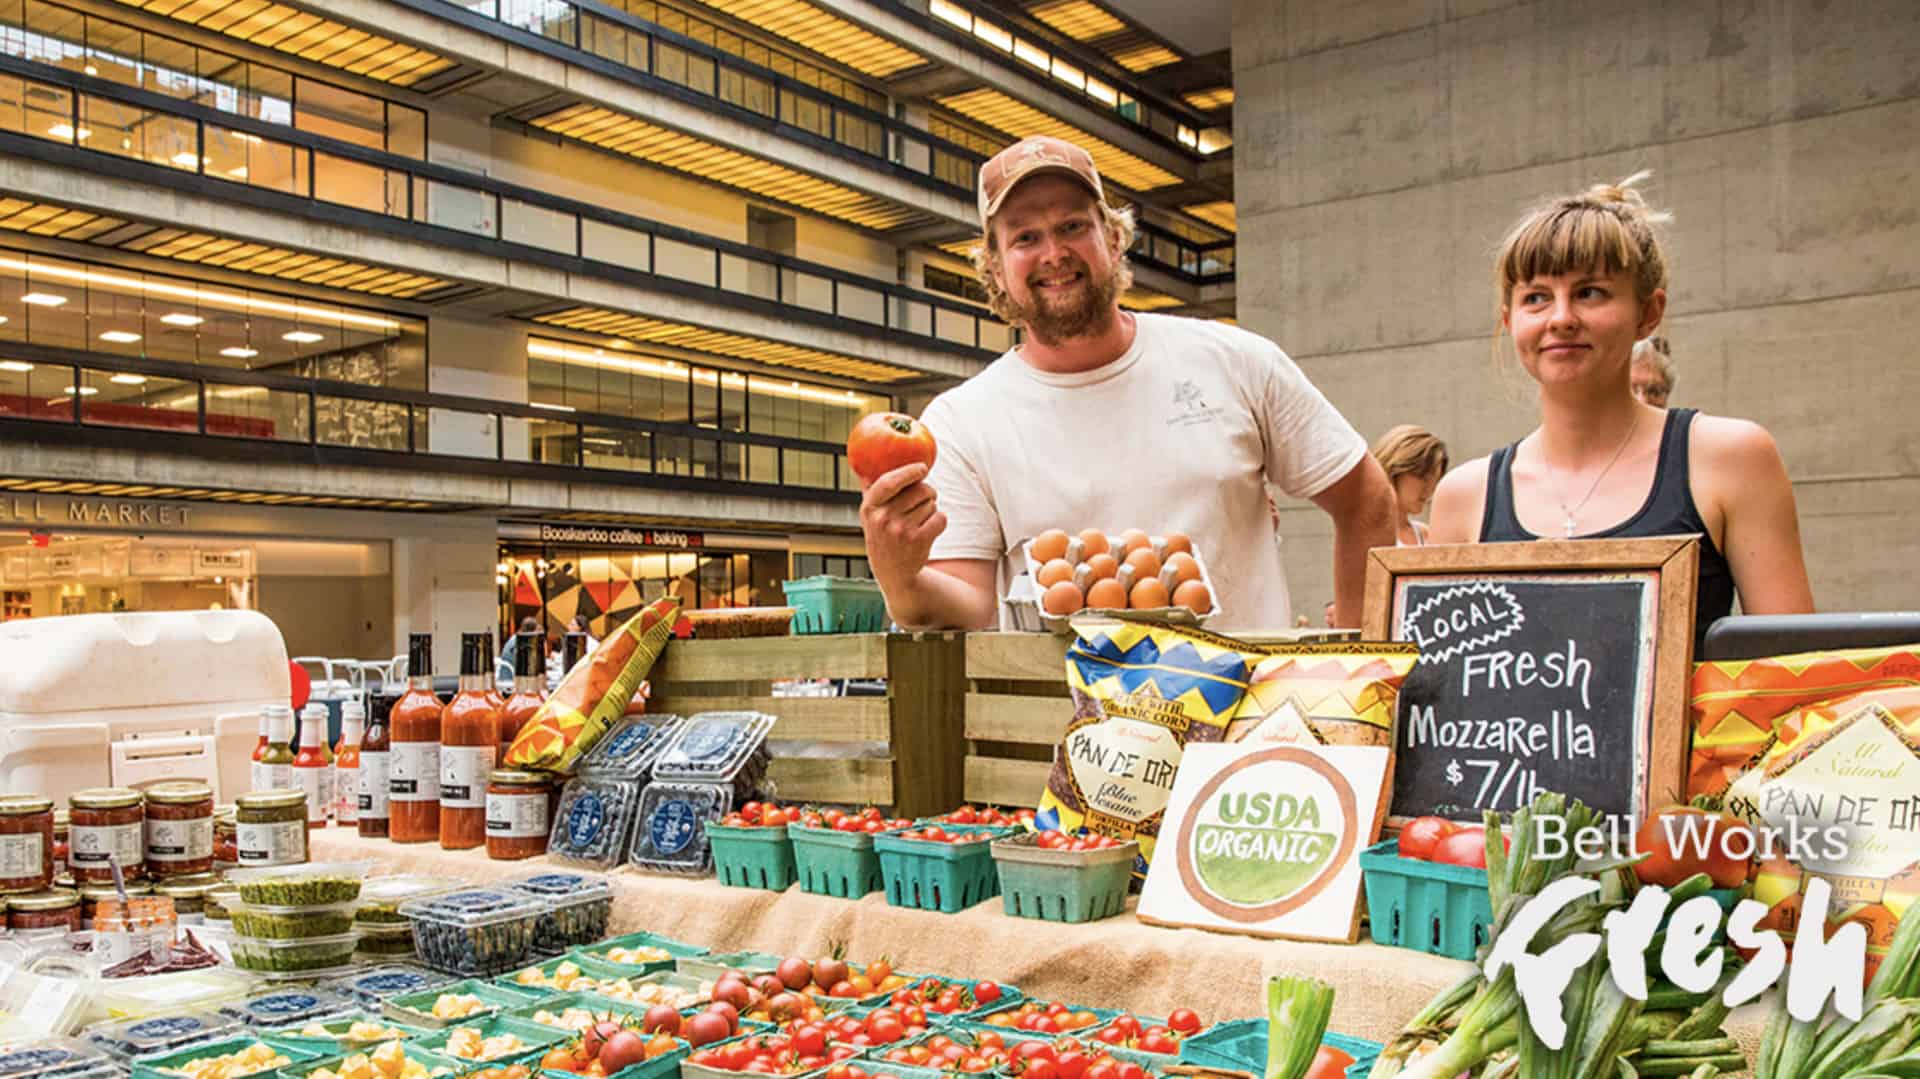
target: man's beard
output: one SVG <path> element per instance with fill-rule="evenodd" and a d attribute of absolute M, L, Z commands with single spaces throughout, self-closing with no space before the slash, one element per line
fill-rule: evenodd
<path fill-rule="evenodd" d="M 1029 298 L 1025 303 L 1014 301 L 1011 322 L 1022 326 L 1042 344 L 1056 345 L 1071 339 L 1096 335 L 1111 327 L 1118 293 L 1118 273 L 1111 273 L 1103 279 L 1096 279 L 1090 267 L 1082 263 L 1074 267 L 1085 276 L 1077 294 L 1058 303 L 1049 303 L 1033 280 L 1028 282 Z"/>

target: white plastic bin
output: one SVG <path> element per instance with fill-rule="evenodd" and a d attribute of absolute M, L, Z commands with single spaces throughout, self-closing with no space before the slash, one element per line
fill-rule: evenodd
<path fill-rule="evenodd" d="M 214 784 L 217 801 L 227 802 L 249 789 L 249 764 L 262 706 L 289 703 L 291 689 L 285 641 L 271 619 L 253 611 L 185 611 L 52 617 L 0 623 L 0 790 L 44 793 L 62 801 L 74 790 L 104 785 L 143 786 L 165 779 L 198 778 Z"/>

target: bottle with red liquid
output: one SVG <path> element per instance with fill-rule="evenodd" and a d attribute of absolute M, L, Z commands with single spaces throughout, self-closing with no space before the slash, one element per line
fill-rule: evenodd
<path fill-rule="evenodd" d="M 377 701 L 360 742 L 358 758 L 357 795 L 358 800 L 356 825 L 359 835 L 366 837 L 388 837 L 390 828 L 390 788 L 391 766 L 390 736 L 386 709 L 377 706 L 385 701 Z"/>
<path fill-rule="evenodd" d="M 307 828 L 312 829 L 326 827 L 330 819 L 334 794 L 333 785 L 332 757 L 325 745 L 329 713 L 327 706 L 320 702 L 310 702 L 301 712 L 299 748 L 292 761 L 292 775 L 295 787 L 304 791 L 306 796 Z"/>
<path fill-rule="evenodd" d="M 439 842 L 444 850 L 471 849 L 485 843 L 485 814 L 488 777 L 494 766 L 497 746 L 500 708 L 494 704 L 492 633 L 462 634 L 460 689 L 441 714 Z"/>
<path fill-rule="evenodd" d="M 501 709 L 498 730 L 499 749 L 498 760 L 505 766 L 508 750 L 521 727 L 536 714 L 544 699 L 544 662 L 543 635 L 538 633 L 522 633 L 518 635 L 515 655 L 515 674 L 514 693 Z"/>
<path fill-rule="evenodd" d="M 341 738 L 334 748 L 333 783 L 334 787 L 333 803 L 337 827 L 357 829 L 360 745 L 364 732 L 365 709 L 358 697 L 351 697 L 342 703 Z"/>
<path fill-rule="evenodd" d="M 430 634 L 411 634 L 409 646 L 409 689 L 394 705 L 389 717 L 390 759 L 390 838 L 397 842 L 434 842 L 440 837 L 440 765 L 442 704 L 432 690 L 432 643 Z"/>

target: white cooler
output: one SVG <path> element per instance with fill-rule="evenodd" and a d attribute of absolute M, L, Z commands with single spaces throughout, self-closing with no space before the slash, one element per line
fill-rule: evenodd
<path fill-rule="evenodd" d="M 201 779 L 214 785 L 216 801 L 226 803 L 250 788 L 249 766 L 263 706 L 289 703 L 291 690 L 285 641 L 272 620 L 254 611 L 185 611 L 52 617 L 0 623 L 0 791 L 43 793 L 61 802 L 74 790 L 108 785 L 141 788 L 166 779 Z"/>

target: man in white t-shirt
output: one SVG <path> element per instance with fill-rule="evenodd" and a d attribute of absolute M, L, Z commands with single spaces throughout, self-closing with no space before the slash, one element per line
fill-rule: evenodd
<path fill-rule="evenodd" d="M 1277 346 L 1256 335 L 1216 322 L 1126 312 L 1117 303 L 1132 281 L 1124 256 L 1132 237 L 1131 217 L 1106 205 L 1098 172 L 1086 151 L 1063 140 L 1033 136 L 998 154 L 981 169 L 979 202 L 985 234 L 978 267 L 994 313 L 1026 330 L 1025 340 L 974 378 L 935 399 L 922 417 L 939 442 L 936 463 L 896 468 L 866 487 L 861 514 L 871 566 L 897 623 L 912 628 L 984 628 L 996 624 L 997 598 L 1017 571 L 1018 544 L 1049 528 L 1186 532 L 1209 567 L 1221 613 L 1209 625 L 1224 630 L 1284 629 L 1294 622 L 1265 485 L 1315 502 L 1333 518 L 1337 619 L 1342 626 L 1359 624 L 1367 549 L 1394 544 L 1392 489 L 1362 439 Z"/>

